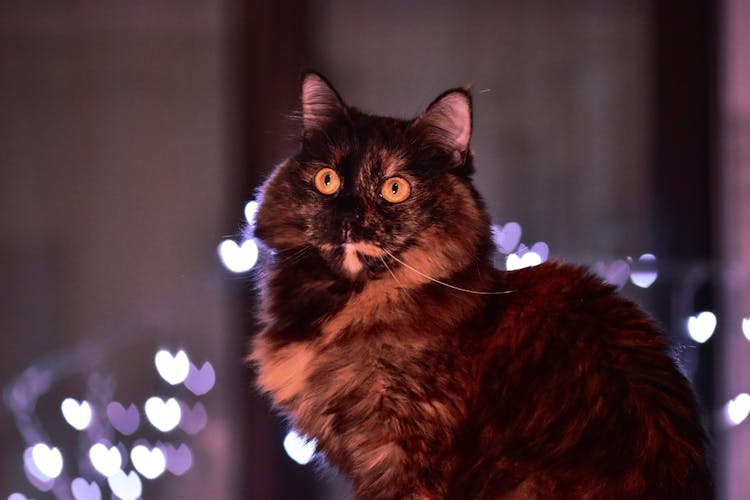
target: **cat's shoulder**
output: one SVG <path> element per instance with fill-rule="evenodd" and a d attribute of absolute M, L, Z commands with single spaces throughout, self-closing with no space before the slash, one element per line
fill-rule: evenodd
<path fill-rule="evenodd" d="M 618 293 L 615 287 L 605 282 L 588 268 L 559 261 L 548 261 L 536 266 L 504 273 L 504 288 L 514 291 L 506 298 L 507 311 L 516 317 L 533 318 L 533 321 L 547 322 L 557 320 L 565 323 L 581 325 L 588 322 L 595 325 L 648 321 L 648 316 L 642 309 L 629 299 Z"/>
<path fill-rule="evenodd" d="M 551 260 L 538 265 L 504 273 L 505 286 L 521 294 L 546 297 L 563 296 L 570 298 L 580 298 L 592 295 L 608 295 L 614 293 L 614 287 L 603 282 L 601 278 L 583 266 L 572 264 L 557 260 Z"/>
<path fill-rule="evenodd" d="M 497 343 L 501 352 L 509 345 L 530 350 L 542 358 L 547 351 L 552 358 L 567 356 L 569 360 L 592 359 L 592 352 L 614 365 L 622 362 L 618 356 L 624 352 L 659 353 L 659 362 L 667 362 L 668 341 L 649 314 L 587 268 L 555 261 L 524 269 L 502 273 L 506 289 L 513 291 L 499 299 L 496 307 L 497 321 L 493 326 L 490 342 Z"/>

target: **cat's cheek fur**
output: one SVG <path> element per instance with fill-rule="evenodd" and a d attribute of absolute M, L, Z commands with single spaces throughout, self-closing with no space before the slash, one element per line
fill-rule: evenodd
<path fill-rule="evenodd" d="M 402 253 L 402 260 L 425 275 L 438 279 L 444 278 L 467 266 L 475 258 L 475 254 L 483 241 L 488 239 L 488 233 L 473 222 L 484 218 L 479 206 L 467 186 L 455 179 L 451 179 L 451 191 L 459 201 L 446 200 L 442 209 L 452 215 L 444 219 L 435 221 L 433 225 L 418 233 L 417 242 Z M 427 278 L 409 271 L 404 279 L 415 284 L 427 282 Z"/>
<path fill-rule="evenodd" d="M 269 178 L 259 190 L 257 197 L 259 204 L 255 219 L 255 225 L 251 229 L 254 237 L 258 238 L 270 247 L 278 250 L 303 246 L 309 242 L 307 234 L 309 214 L 306 209 L 301 210 L 293 209 L 295 205 L 294 200 L 299 200 L 303 191 L 294 181 L 294 177 L 289 173 L 299 168 L 296 162 L 290 159 L 277 166 Z M 287 200 L 287 203 L 281 203 L 280 200 Z M 274 200 L 268 204 L 266 200 Z"/>

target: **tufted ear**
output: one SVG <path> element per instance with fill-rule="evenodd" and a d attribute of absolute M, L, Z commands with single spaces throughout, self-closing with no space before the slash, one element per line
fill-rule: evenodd
<path fill-rule="evenodd" d="M 420 116 L 411 125 L 443 149 L 454 154 L 457 161 L 465 159 L 469 149 L 472 127 L 472 107 L 471 96 L 467 88 L 458 88 L 447 91 L 434 100 Z"/>
<path fill-rule="evenodd" d="M 321 75 L 313 71 L 306 71 L 302 77 L 301 93 L 303 125 L 305 135 L 315 130 L 321 129 L 337 119 L 348 116 L 347 107 L 331 84 Z"/>

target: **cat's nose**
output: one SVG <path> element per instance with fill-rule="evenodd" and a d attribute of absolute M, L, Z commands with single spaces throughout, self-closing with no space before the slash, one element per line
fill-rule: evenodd
<path fill-rule="evenodd" d="M 362 221 L 358 214 L 348 214 L 341 218 L 340 226 L 342 242 L 353 242 L 361 239 Z"/>
<path fill-rule="evenodd" d="M 337 205 L 341 231 L 341 237 L 344 242 L 351 241 L 353 236 L 353 229 L 355 233 L 360 217 L 361 207 L 357 199 L 349 196 L 342 196 L 337 200 L 338 204 Z"/>
<path fill-rule="evenodd" d="M 343 219 L 341 226 L 342 234 L 342 238 L 345 242 L 350 240 L 353 225 L 353 221 L 350 219 Z"/>

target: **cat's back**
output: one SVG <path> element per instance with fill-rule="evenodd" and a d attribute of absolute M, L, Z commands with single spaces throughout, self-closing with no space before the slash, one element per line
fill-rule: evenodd
<path fill-rule="evenodd" d="M 498 296 L 492 306 L 498 312 L 496 334 L 496 339 L 502 342 L 505 349 L 508 341 L 514 347 L 530 344 L 550 342 L 558 346 L 586 347 L 586 352 L 595 347 L 610 348 L 620 345 L 638 348 L 650 348 L 662 352 L 667 349 L 668 343 L 661 331 L 647 314 L 631 301 L 621 295 L 586 268 L 551 260 L 540 265 L 509 272 L 499 272 L 498 280 L 508 293 Z"/>
<path fill-rule="evenodd" d="M 705 438 L 690 385 L 677 368 L 669 352 L 669 342 L 644 312 L 584 268 L 553 262 L 497 275 L 508 294 L 498 295 L 493 305 L 497 315 L 488 331 L 481 372 L 480 395 L 475 414 L 477 458 L 471 473 L 457 483 L 476 498 L 490 498 L 501 491 L 511 495 L 517 488 L 541 498 L 711 498 L 711 482 L 705 458 Z M 472 490 L 472 477 L 494 478 Z"/>

